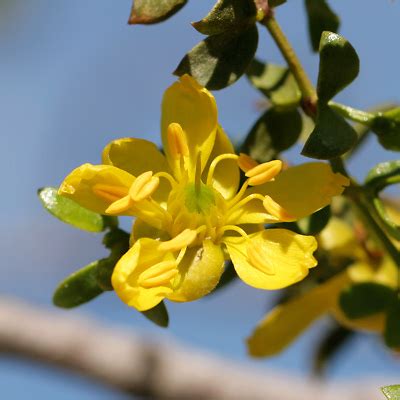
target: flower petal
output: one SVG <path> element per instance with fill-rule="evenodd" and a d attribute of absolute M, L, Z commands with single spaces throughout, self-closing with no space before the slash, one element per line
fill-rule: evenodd
<path fill-rule="evenodd" d="M 168 261 L 174 261 L 175 259 L 171 253 L 162 253 L 155 250 L 160 242 L 150 239 L 139 239 L 129 251 L 123 255 L 116 265 L 112 277 L 112 284 L 116 293 L 124 303 L 140 311 L 144 311 L 152 308 L 162 301 L 166 295 L 172 292 L 172 288 L 170 283 L 153 287 L 144 287 L 139 284 L 140 275 L 151 267 L 161 262 Z"/>
<path fill-rule="evenodd" d="M 279 353 L 287 347 L 315 321 L 325 313 L 336 303 L 338 294 L 343 287 L 351 281 L 346 273 L 341 273 L 334 277 L 303 294 L 281 305 L 274 308 L 257 326 L 251 335 L 247 340 L 248 351 L 251 356 L 256 357 L 265 357 L 274 355 Z"/>
<path fill-rule="evenodd" d="M 339 195 L 344 191 L 344 186 L 349 186 L 349 179 L 338 173 L 333 173 L 331 168 L 328 164 L 320 162 L 312 162 L 289 168 L 278 175 L 274 181 L 268 182 L 259 187 L 255 188 L 255 191 L 269 196 L 277 203 L 290 215 L 295 219 L 299 219 L 307 216 L 331 203 L 332 197 Z"/>
<path fill-rule="evenodd" d="M 163 145 L 169 164 L 173 170 L 175 164 L 168 145 L 167 132 L 168 126 L 172 123 L 176 123 L 180 124 L 186 135 L 187 142 L 189 149 L 191 170 L 195 168 L 198 154 L 201 153 L 201 165 L 203 170 L 206 164 L 213 147 L 217 128 L 217 109 L 215 100 L 212 94 L 206 89 L 197 83 L 195 79 L 188 75 L 183 75 L 180 79 L 168 88 L 164 95 L 162 105 L 161 132 Z"/>
<path fill-rule="evenodd" d="M 170 172 L 168 163 L 165 157 L 159 150 L 155 144 L 147 140 L 134 138 L 123 138 L 110 142 L 104 149 L 102 155 L 102 163 L 108 165 L 112 165 L 130 173 L 132 175 L 136 177 L 147 171 L 152 171 L 154 174 L 161 171 Z M 161 202 L 166 202 L 170 189 L 170 184 L 162 178 L 160 184 L 154 195 L 155 200 Z"/>
<path fill-rule="evenodd" d="M 205 240 L 202 247 L 196 247 L 187 249 L 184 257 L 178 267 L 179 272 L 174 283 L 174 287 L 177 287 L 173 293 L 167 295 L 167 298 L 173 301 L 181 302 L 192 301 L 200 298 L 206 295 L 212 291 L 218 283 L 224 268 L 224 254 L 220 245 L 216 245 L 210 240 Z"/>
<path fill-rule="evenodd" d="M 133 176 L 127 172 L 116 167 L 107 165 L 100 165 L 84 164 L 71 172 L 65 179 L 60 186 L 59 190 L 59 194 L 68 197 L 87 209 L 103 214 L 110 204 L 126 195 L 134 180 Z M 99 193 L 105 193 L 100 196 Z"/>
<path fill-rule="evenodd" d="M 300 235 L 285 229 L 269 229 L 250 235 L 248 239 L 241 237 L 227 237 L 223 239 L 237 273 L 242 280 L 249 285 L 257 288 L 270 290 L 283 288 L 302 280 L 308 273 L 309 268 L 316 266 L 317 262 L 313 256 L 313 252 L 317 249 L 317 242 L 313 236 L 308 236 Z"/>
<path fill-rule="evenodd" d="M 213 175 L 212 186 L 226 199 L 232 198 L 236 193 L 238 189 L 240 178 L 239 168 L 236 160 L 228 159 L 220 162 L 216 168 Z M 205 178 L 211 163 L 217 156 L 224 154 L 234 154 L 235 150 L 229 138 L 220 125 L 218 128 L 213 149 L 208 161 L 208 163 L 204 171 L 204 176 Z"/>

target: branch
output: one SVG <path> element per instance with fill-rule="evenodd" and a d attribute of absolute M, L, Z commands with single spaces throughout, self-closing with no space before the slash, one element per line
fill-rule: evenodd
<path fill-rule="evenodd" d="M 222 360 L 188 349 L 184 349 L 173 343 L 152 341 L 127 332 L 109 328 L 83 318 L 73 317 L 69 314 L 44 310 L 11 298 L 0 298 L 0 352 L 24 357 L 65 368 L 124 392 L 154 399 L 206 399 L 299 400 L 304 399 L 337 400 L 376 399 L 378 385 L 357 385 L 357 389 L 341 386 L 329 390 L 318 382 L 263 372 Z"/>

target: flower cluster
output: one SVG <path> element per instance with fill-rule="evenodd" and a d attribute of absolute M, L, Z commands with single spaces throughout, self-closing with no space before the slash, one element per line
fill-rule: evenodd
<path fill-rule="evenodd" d="M 103 150 L 102 165 L 84 164 L 70 173 L 60 186 L 59 193 L 72 199 L 82 206 L 99 213 L 109 215 L 125 215 L 135 217 L 129 250 L 116 264 L 112 277 L 112 285 L 123 302 L 141 311 L 151 309 L 164 299 L 181 302 L 202 298 L 215 288 L 224 270 L 225 260 L 231 259 L 238 276 L 249 285 L 261 289 L 279 289 L 302 280 L 316 264 L 313 254 L 317 246 L 316 238 L 297 234 L 285 229 L 265 229 L 266 224 L 298 220 L 329 204 L 333 196 L 341 194 L 349 180 L 338 173 L 333 173 L 329 165 L 321 162 L 314 162 L 282 170 L 282 162 L 278 160 L 260 164 L 244 154 L 237 155 L 227 136 L 218 123 L 216 102 L 212 94 L 186 74 L 166 90 L 162 104 L 161 133 L 164 154 L 152 143 L 144 139 L 124 138 L 112 142 Z M 246 178 L 240 188 L 240 169 L 244 172 Z"/>

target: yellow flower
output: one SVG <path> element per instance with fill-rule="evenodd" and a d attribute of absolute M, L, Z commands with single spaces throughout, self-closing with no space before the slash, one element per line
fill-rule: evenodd
<path fill-rule="evenodd" d="M 103 165 L 85 164 L 73 171 L 62 183 L 59 193 L 72 199 L 84 207 L 103 214 L 136 216 L 131 237 L 131 248 L 118 262 L 112 275 L 112 284 L 118 296 L 127 304 L 141 311 L 150 309 L 166 298 L 173 301 L 192 301 L 208 294 L 217 284 L 223 271 L 225 260 L 231 258 L 239 277 L 249 285 L 262 289 L 278 289 L 302 280 L 316 263 L 313 254 L 317 245 L 315 237 L 299 235 L 284 229 L 264 229 L 263 224 L 285 221 L 292 221 L 310 214 L 330 203 L 332 197 L 341 193 L 348 180 L 341 175 L 333 173 L 327 164 L 318 162 L 303 165 L 281 172 L 282 164 L 278 159 L 260 165 L 246 155 L 236 155 L 227 136 L 218 124 L 216 103 L 212 94 L 186 74 L 166 90 L 162 104 L 161 135 L 165 156 L 152 143 L 142 139 L 125 138 L 111 142 L 103 151 Z M 245 172 L 247 179 L 239 190 L 240 168 Z"/>
<path fill-rule="evenodd" d="M 385 323 L 385 313 L 378 313 L 368 317 L 349 320 L 341 310 L 338 303 L 340 292 L 351 283 L 371 282 L 378 283 L 394 288 L 397 284 L 397 268 L 388 257 L 383 257 L 377 265 L 368 259 L 366 252 L 357 242 L 353 230 L 345 222 L 333 217 L 326 228 L 322 231 L 318 238 L 320 246 L 331 253 L 335 257 L 346 257 L 356 260 L 345 271 L 338 274 L 332 278 L 301 295 L 275 308 L 264 317 L 260 322 L 247 341 L 249 353 L 255 357 L 265 357 L 277 354 L 288 346 L 313 323 L 319 318 L 329 313 L 341 324 L 351 329 L 364 331 L 383 332 Z"/>

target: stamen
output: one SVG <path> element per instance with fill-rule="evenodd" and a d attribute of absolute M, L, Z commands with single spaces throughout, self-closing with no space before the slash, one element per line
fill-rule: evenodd
<path fill-rule="evenodd" d="M 258 165 L 251 169 L 246 172 L 246 175 L 249 179 L 249 185 L 253 186 L 260 185 L 267 182 L 271 180 L 281 171 L 282 167 L 282 161 L 278 160 L 275 160 Z"/>
<path fill-rule="evenodd" d="M 222 236 L 224 232 L 229 231 L 234 231 L 238 233 L 243 237 L 247 239 L 248 239 L 248 235 L 247 234 L 243 229 L 238 226 L 234 225 L 225 225 L 219 230 L 219 234 Z"/>
<path fill-rule="evenodd" d="M 140 274 L 138 281 L 139 285 L 146 288 L 150 288 L 166 284 L 178 273 L 176 261 L 175 260 L 171 261 L 164 261 L 156 264 L 151 267 Z"/>
<path fill-rule="evenodd" d="M 147 198 L 152 195 L 157 188 L 159 184 L 159 178 L 152 176 L 152 171 L 147 171 L 136 178 L 129 191 L 129 195 L 134 202 L 138 202 L 143 200 Z"/>
<path fill-rule="evenodd" d="M 243 196 L 245 192 L 249 185 L 248 182 L 248 180 L 246 180 L 239 191 L 232 200 L 230 200 L 228 204 L 228 208 L 230 208 L 234 206 Z"/>
<path fill-rule="evenodd" d="M 275 275 L 276 271 L 274 267 L 268 263 L 268 258 L 266 255 L 262 254 L 257 245 L 249 241 L 247 245 L 247 256 L 250 263 L 254 267 L 264 273 L 268 275 Z"/>
<path fill-rule="evenodd" d="M 167 135 L 167 139 L 170 152 L 173 158 L 176 159 L 187 156 L 189 156 L 189 150 L 185 134 L 180 124 L 176 123 L 172 123 L 168 126 Z"/>
<path fill-rule="evenodd" d="M 173 189 L 175 187 L 177 183 L 173 176 L 166 172 L 161 171 L 154 174 L 154 177 L 165 178 L 170 184 Z"/>
<path fill-rule="evenodd" d="M 246 154 L 242 153 L 240 153 L 238 160 L 238 165 L 241 170 L 245 173 L 260 164 L 255 160 Z"/>
<path fill-rule="evenodd" d="M 129 209 L 132 203 L 130 196 L 124 196 L 124 197 L 118 200 L 113 202 L 105 211 L 106 214 L 112 215 L 116 215 L 121 214 Z"/>
<path fill-rule="evenodd" d="M 281 206 L 276 202 L 269 196 L 265 196 L 263 201 L 263 205 L 267 212 L 278 219 L 279 221 L 286 222 L 292 221 L 296 219 L 296 218 L 292 216 Z"/>
<path fill-rule="evenodd" d="M 221 161 L 230 159 L 237 160 L 240 158 L 235 154 L 225 153 L 227 154 L 222 154 L 213 159 L 208 172 L 206 184 L 209 186 L 212 182 L 212 180 L 217 164 Z"/>
<path fill-rule="evenodd" d="M 263 201 L 264 201 L 265 197 L 262 195 L 258 193 L 254 193 L 247 196 L 243 199 L 235 204 L 234 206 L 230 208 L 228 212 L 228 216 L 232 214 L 232 212 L 248 203 L 249 202 L 256 199 Z"/>
<path fill-rule="evenodd" d="M 168 241 L 160 243 L 157 250 L 159 251 L 172 252 L 178 251 L 188 246 L 195 240 L 197 236 L 196 230 L 186 229 L 172 239 Z"/>
<path fill-rule="evenodd" d="M 111 201 L 112 202 L 116 201 L 120 199 L 128 194 L 128 189 L 124 187 L 118 186 L 113 186 L 105 184 L 95 184 L 92 189 L 93 192 L 99 197 L 107 201 Z"/>

